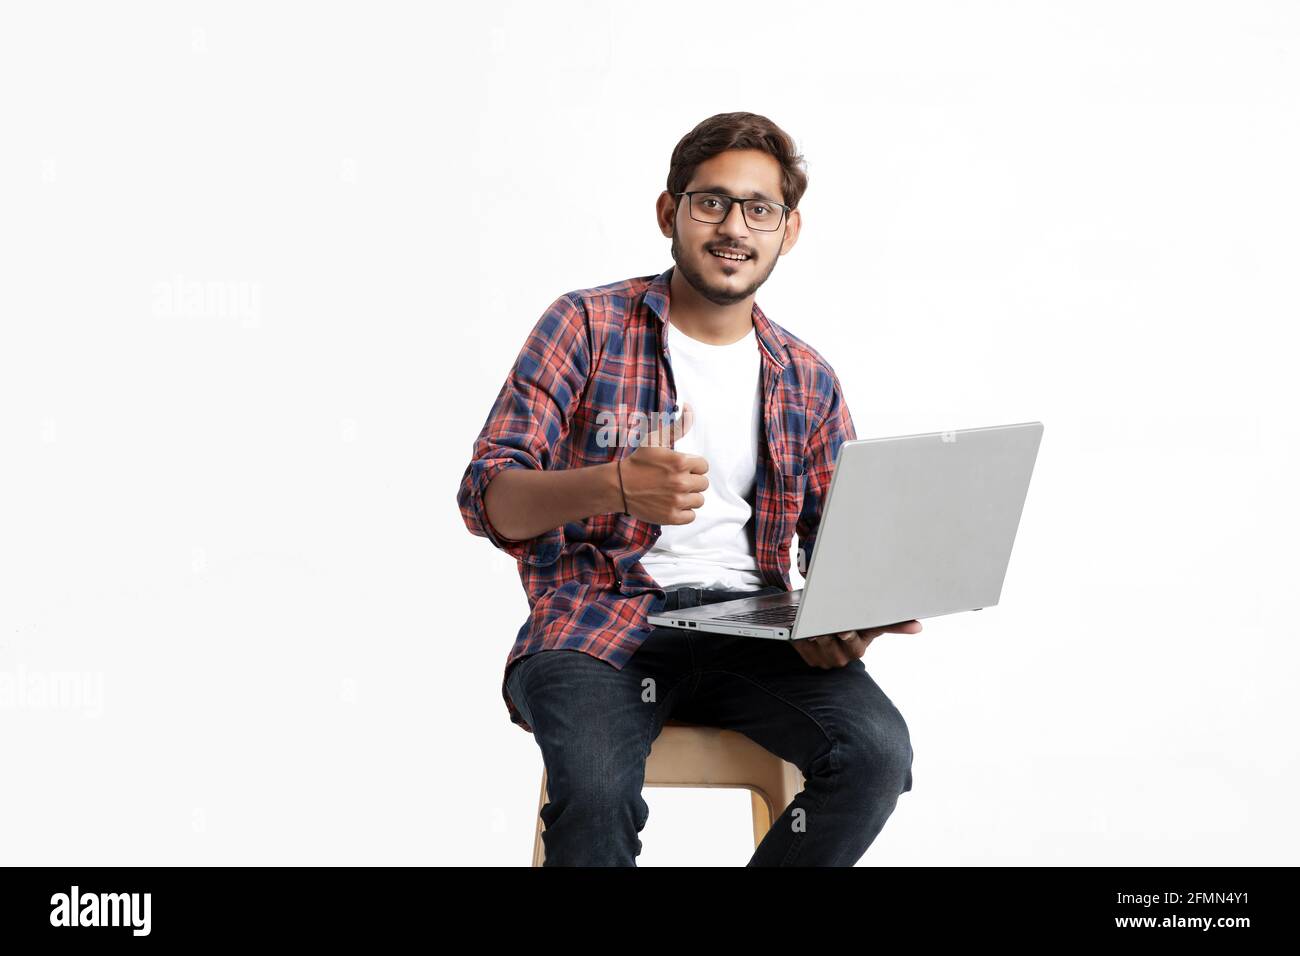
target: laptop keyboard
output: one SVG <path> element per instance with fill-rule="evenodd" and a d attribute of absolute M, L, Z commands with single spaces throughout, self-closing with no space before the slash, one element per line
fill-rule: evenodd
<path fill-rule="evenodd" d="M 789 626 L 793 624 L 798 609 L 798 605 L 785 605 L 776 607 L 723 615 L 718 615 L 717 620 L 780 626 Z"/>

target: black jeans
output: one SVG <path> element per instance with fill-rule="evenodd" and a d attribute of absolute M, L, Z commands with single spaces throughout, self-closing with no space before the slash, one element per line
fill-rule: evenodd
<path fill-rule="evenodd" d="M 580 650 L 553 650 L 534 653 L 514 666 L 507 686 L 518 709 L 533 729 L 548 773 L 548 801 L 541 810 L 546 865 L 635 866 L 649 809 L 642 795 L 646 759 L 667 718 L 737 730 L 801 769 L 806 785 L 775 823 L 749 860 L 749 866 L 851 866 L 860 859 L 894 810 L 898 797 L 912 788 L 912 750 L 907 726 L 899 711 L 868 674 L 861 659 L 830 670 L 807 664 L 790 642 L 657 627 L 621 670 Z M 667 610 L 782 590 L 771 587 L 749 592 L 686 588 L 668 592 Z"/>

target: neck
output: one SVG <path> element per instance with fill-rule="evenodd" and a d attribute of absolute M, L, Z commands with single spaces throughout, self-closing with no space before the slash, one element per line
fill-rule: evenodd
<path fill-rule="evenodd" d="M 686 335 L 708 344 L 721 345 L 732 344 L 747 335 L 753 326 L 753 296 L 731 305 L 719 306 L 702 297 L 680 274 L 679 270 L 674 268 L 671 276 L 669 314 L 671 324 Z"/>

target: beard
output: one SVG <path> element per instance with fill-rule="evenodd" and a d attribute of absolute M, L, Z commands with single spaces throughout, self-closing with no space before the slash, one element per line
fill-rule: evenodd
<path fill-rule="evenodd" d="M 677 231 L 674 226 L 672 238 L 671 252 L 676 268 L 687 282 L 702 297 L 716 306 L 731 306 L 751 296 L 765 283 L 774 269 L 779 256 L 774 254 L 765 271 L 755 277 L 750 284 L 735 287 L 727 279 L 704 273 L 686 253 L 680 243 Z M 756 272 L 761 264 L 751 259 Z M 702 251 L 700 255 L 711 256 L 707 251 Z"/>

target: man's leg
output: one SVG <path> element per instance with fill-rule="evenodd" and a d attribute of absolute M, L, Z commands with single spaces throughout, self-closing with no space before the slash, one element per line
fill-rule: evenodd
<path fill-rule="evenodd" d="M 867 672 L 861 658 L 839 668 L 823 669 L 807 664 L 789 642 L 700 633 L 692 639 L 702 678 L 684 709 L 673 715 L 681 719 L 737 730 L 802 769 L 806 786 L 776 821 L 749 861 L 750 866 L 851 866 L 861 858 L 895 808 L 898 797 L 912 788 L 912 750 L 908 728 L 901 714 Z"/>
<path fill-rule="evenodd" d="M 547 768 L 548 801 L 541 810 L 546 866 L 633 866 L 642 846 L 638 835 L 647 821 L 649 809 L 642 796 L 646 761 L 653 741 L 659 735 L 675 690 L 684 688 L 689 671 L 689 651 L 683 640 L 668 633 L 652 634 L 621 671 L 595 657 L 576 650 L 541 650 L 513 667 L 507 685 L 513 701 L 533 730 Z"/>

